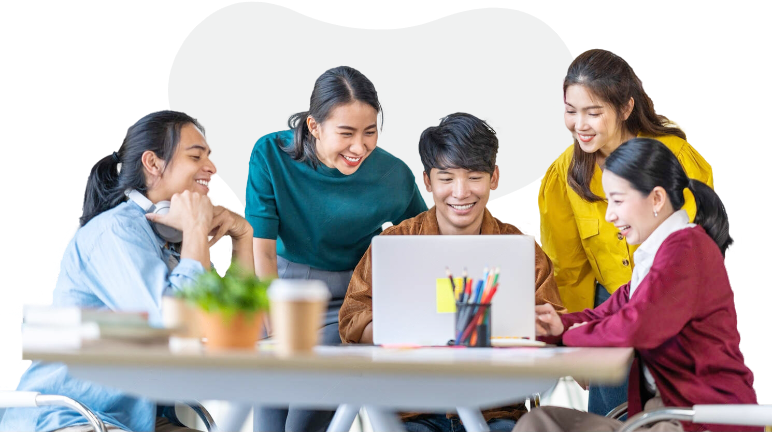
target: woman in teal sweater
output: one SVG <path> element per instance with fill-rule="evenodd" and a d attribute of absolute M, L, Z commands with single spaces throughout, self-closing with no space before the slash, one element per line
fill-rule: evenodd
<path fill-rule="evenodd" d="M 354 68 L 342 66 L 327 71 L 317 79 L 311 97 L 309 110 L 291 116 L 288 122 L 291 129 L 266 135 L 258 140 L 251 155 L 247 192 L 246 219 L 252 224 L 254 235 L 255 270 L 259 277 L 318 279 L 326 281 L 331 293 L 331 299 L 321 334 L 322 344 L 339 344 L 338 312 L 346 293 L 353 270 L 385 222 L 396 224 L 427 210 L 412 173 L 405 163 L 377 146 L 378 132 L 377 122 L 381 107 L 373 83 Z M 332 412 L 264 409 L 257 416 L 258 430 L 301 431 L 324 430 L 332 417 Z"/>

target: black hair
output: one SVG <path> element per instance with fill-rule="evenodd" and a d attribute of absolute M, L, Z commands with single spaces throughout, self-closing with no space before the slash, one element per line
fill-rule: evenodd
<path fill-rule="evenodd" d="M 335 107 L 357 101 L 365 103 L 373 107 L 380 114 L 383 122 L 383 112 L 373 83 L 359 71 L 351 67 L 345 66 L 340 66 L 326 71 L 316 80 L 310 99 L 310 106 L 308 111 L 293 114 L 288 120 L 288 126 L 294 133 L 292 144 L 281 148 L 295 160 L 309 163 L 316 168 L 319 162 L 316 152 L 316 143 L 307 126 L 307 119 L 310 115 L 318 123 L 324 122 Z"/>
<path fill-rule="evenodd" d="M 142 159 L 143 152 L 153 151 L 157 157 L 167 162 L 171 161 L 180 139 L 181 128 L 187 124 L 193 124 L 204 134 L 204 129 L 197 120 L 181 112 L 169 111 L 159 111 L 145 116 L 129 128 L 119 150 L 103 158 L 94 165 L 89 176 L 84 197 L 83 213 L 79 220 L 81 227 L 97 215 L 118 205 L 126 199 L 124 193 L 128 189 L 134 189 L 144 194 L 147 188 Z"/>
<path fill-rule="evenodd" d="M 498 144 L 496 133 L 486 122 L 470 114 L 464 113 L 454 113 L 443 118 L 438 126 L 430 127 L 423 131 L 419 140 L 419 151 L 425 173 L 429 176 L 432 168 L 441 169 L 460 168 L 477 172 L 485 172 L 493 175 L 495 169 Z"/>
<path fill-rule="evenodd" d="M 707 185 L 697 180 L 689 178 L 675 155 L 660 141 L 650 138 L 635 138 L 624 143 L 608 156 L 605 163 L 605 169 L 630 182 L 633 188 L 648 196 L 655 187 L 659 186 L 664 189 L 674 209 L 678 210 L 682 208 L 685 201 L 683 192 L 685 188 L 689 188 L 695 198 L 697 210 L 694 222 L 702 226 L 718 246 L 723 256 L 733 241 L 729 234 L 729 225 L 725 207 L 716 193 Z"/>
<path fill-rule="evenodd" d="M 651 136 L 674 135 L 686 140 L 686 134 L 666 117 L 655 112 L 653 102 L 644 90 L 642 82 L 627 62 L 616 54 L 602 49 L 593 49 L 580 54 L 569 66 L 563 85 L 564 100 L 569 85 L 583 85 L 594 95 L 612 106 L 620 118 L 631 97 L 634 101 L 633 109 L 627 119 L 621 122 L 623 128 L 635 135 L 642 134 Z M 590 184 L 596 168 L 597 153 L 585 153 L 575 138 L 573 156 L 569 166 L 568 184 L 584 201 L 595 202 L 604 200 L 591 191 Z"/>

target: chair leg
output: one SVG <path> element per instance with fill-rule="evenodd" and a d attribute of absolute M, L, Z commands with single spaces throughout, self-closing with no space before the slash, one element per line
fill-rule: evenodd
<path fill-rule="evenodd" d="M 614 419 L 618 420 L 623 416 L 627 414 L 628 408 L 628 403 L 624 402 L 609 412 L 605 417 Z"/>
<path fill-rule="evenodd" d="M 70 408 L 78 412 L 86 418 L 93 428 L 95 432 L 107 432 L 107 429 L 101 419 L 97 416 L 87 407 L 81 403 L 65 396 L 53 395 L 41 395 L 36 395 L 36 404 L 39 406 L 62 406 Z"/>
<path fill-rule="evenodd" d="M 186 406 L 187 405 L 196 413 L 203 423 L 205 427 L 208 432 L 213 432 L 217 430 L 216 424 L 213 418 L 206 408 L 203 407 L 200 403 L 196 402 L 185 402 Z"/>
<path fill-rule="evenodd" d="M 632 432 L 643 426 L 665 420 L 671 420 L 692 421 L 694 416 L 694 409 L 665 407 L 650 411 L 641 412 L 637 414 L 624 423 L 622 427 L 618 432 Z"/>

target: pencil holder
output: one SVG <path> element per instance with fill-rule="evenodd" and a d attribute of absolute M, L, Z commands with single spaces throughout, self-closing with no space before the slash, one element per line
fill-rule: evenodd
<path fill-rule="evenodd" d="M 456 307 L 454 341 L 453 345 L 460 345 L 470 347 L 491 347 L 491 312 L 490 303 L 456 303 Z"/>

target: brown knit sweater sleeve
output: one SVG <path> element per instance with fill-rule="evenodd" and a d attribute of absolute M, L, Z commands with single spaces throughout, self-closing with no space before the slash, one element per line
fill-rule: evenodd
<path fill-rule="evenodd" d="M 366 252 L 359 262 L 354 271 L 343 303 L 339 312 L 339 331 L 342 342 L 347 343 L 358 343 L 366 326 L 372 321 L 372 274 L 371 247 L 368 247 Z"/>
<path fill-rule="evenodd" d="M 567 312 L 562 302 L 557 285 L 554 278 L 554 268 L 551 261 L 538 244 L 534 240 L 535 252 L 535 304 L 539 305 L 548 303 L 552 304 L 556 311 L 561 314 Z M 519 229 L 512 225 L 502 223 L 497 220 L 500 225 L 502 234 L 509 234 L 522 235 L 523 233 Z"/>
<path fill-rule="evenodd" d="M 554 278 L 554 268 L 552 263 L 548 256 L 542 250 L 539 245 L 534 242 L 536 250 L 535 281 L 536 290 L 535 297 L 535 303 L 538 305 L 549 303 L 553 305 L 557 313 L 562 314 L 568 312 L 563 305 L 556 282 Z"/>

